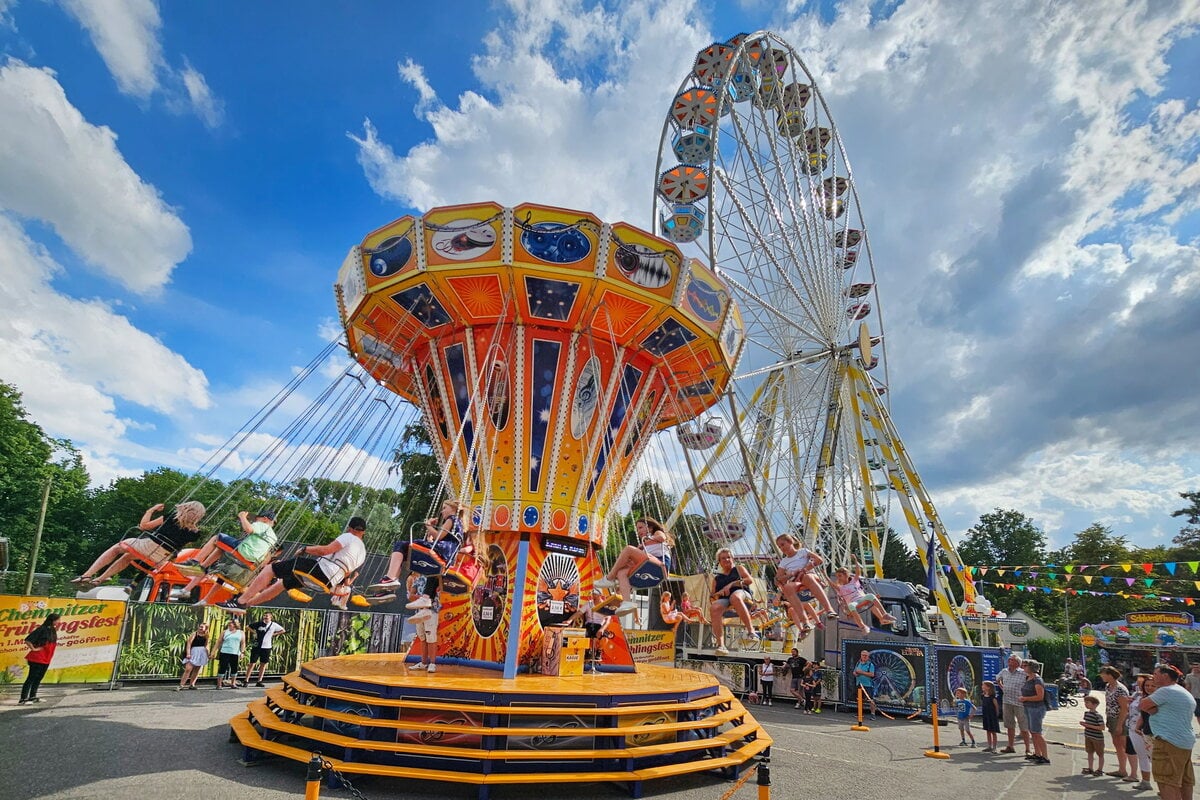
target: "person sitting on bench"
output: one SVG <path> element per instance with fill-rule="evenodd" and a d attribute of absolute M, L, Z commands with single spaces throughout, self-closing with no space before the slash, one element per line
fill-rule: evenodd
<path fill-rule="evenodd" d="M 217 606 L 235 614 L 244 614 L 246 609 L 270 601 L 286 590 L 301 590 L 305 584 L 302 575 L 320 583 L 325 590 L 331 593 L 342 584 L 349 586 L 366 560 L 366 550 L 362 540 L 366 527 L 366 520 L 358 516 L 350 518 L 346 531 L 326 545 L 310 545 L 300 548 L 297 556 L 268 564 L 251 582 L 241 595 Z"/>

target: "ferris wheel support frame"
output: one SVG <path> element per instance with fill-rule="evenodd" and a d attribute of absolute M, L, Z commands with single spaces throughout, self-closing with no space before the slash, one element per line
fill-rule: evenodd
<path fill-rule="evenodd" d="M 973 588 L 955 548 L 947 534 L 886 409 L 878 400 L 871 380 L 859 365 L 851 365 L 850 372 L 857 395 L 863 406 L 862 417 L 872 428 L 884 460 L 891 489 L 896 493 L 911 535 L 916 545 L 919 561 L 927 572 L 931 569 L 929 552 L 931 536 L 941 546 L 952 572 L 962 585 L 965 596 L 973 595 Z M 937 562 L 935 555 L 932 569 L 936 585 L 931 588 L 944 626 L 952 644 L 971 644 L 971 637 L 958 609 L 948 577 Z M 929 522 L 923 525 L 917 513 L 917 505 Z"/>

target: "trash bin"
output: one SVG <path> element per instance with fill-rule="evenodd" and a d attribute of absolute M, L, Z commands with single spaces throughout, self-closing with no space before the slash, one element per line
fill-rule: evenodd
<path fill-rule="evenodd" d="M 1044 685 L 1045 694 L 1049 697 L 1050 707 L 1049 705 L 1050 710 L 1056 710 L 1059 708 L 1058 693 L 1059 688 L 1057 685 L 1048 683 Z"/>

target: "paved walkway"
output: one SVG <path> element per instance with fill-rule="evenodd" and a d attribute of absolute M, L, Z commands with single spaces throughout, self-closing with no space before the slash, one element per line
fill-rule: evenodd
<path fill-rule="evenodd" d="M 304 766 L 274 759 L 252 769 L 239 765 L 240 746 L 228 743 L 228 721 L 256 693 L 252 690 L 214 691 L 210 685 L 197 691 L 177 693 L 165 686 L 128 688 L 112 692 L 50 686 L 42 688 L 45 702 L 36 706 L 17 706 L 14 693 L 0 694 L 0 800 L 109 800 L 125 798 L 178 798 L 182 800 L 272 800 L 304 796 Z M 1032 767 L 1018 755 L 994 755 L 958 746 L 954 724 L 939 728 L 949 760 L 933 760 L 922 755 L 932 745 L 932 728 L 925 723 L 868 719 L 869 732 L 852 732 L 849 714 L 804 715 L 787 703 L 750 709 L 775 738 L 771 762 L 772 794 L 779 800 L 801 797 L 894 800 L 904 797 L 1005 800 L 1050 797 L 1084 800 L 1130 796 L 1150 799 L 1156 795 L 1113 779 L 1079 775 L 1087 760 L 1082 747 L 1081 706 L 1049 712 L 1046 730 L 1052 764 Z M 368 800 L 397 797 L 466 800 L 476 797 L 473 786 L 363 778 L 354 781 Z M 719 800 L 731 784 L 708 774 L 652 783 L 646 786 L 646 796 L 674 800 Z M 628 797 L 623 787 L 611 784 L 538 786 L 541 800 Z M 496 787 L 495 800 L 526 800 L 531 790 L 522 787 Z M 734 795 L 734 800 L 756 800 L 754 777 Z M 324 789 L 322 798 L 349 798 L 348 791 Z"/>

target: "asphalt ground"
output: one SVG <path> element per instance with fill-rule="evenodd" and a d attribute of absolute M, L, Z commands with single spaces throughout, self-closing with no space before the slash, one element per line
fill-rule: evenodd
<path fill-rule="evenodd" d="M 196 691 L 174 692 L 172 686 L 134 686 L 111 692 L 77 687 L 43 686 L 41 704 L 17 706 L 15 693 L 0 694 L 0 800 L 69 799 L 137 800 L 172 798 L 201 800 L 303 798 L 305 787 L 305 765 L 273 758 L 248 768 L 238 762 L 243 748 L 229 741 L 229 721 L 259 689 L 213 691 L 211 683 Z M 1087 760 L 1082 747 L 1081 706 L 1048 712 L 1046 730 L 1052 764 L 1034 767 L 1023 760 L 1019 740 L 1016 755 L 994 755 L 959 746 L 955 724 L 939 727 L 947 761 L 924 757 L 932 745 L 932 725 L 902 720 L 867 720 L 868 732 L 851 731 L 852 715 L 832 711 L 810 716 L 779 702 L 771 706 L 752 706 L 751 711 L 775 739 L 770 764 L 772 798 L 851 798 L 855 800 L 898 800 L 902 798 L 1101 798 L 1157 796 L 1114 779 L 1079 775 Z M 474 786 L 366 777 L 352 779 L 366 800 L 404 797 L 472 800 L 478 795 Z M 497 800 L 523 800 L 534 794 L 545 800 L 629 797 L 620 784 L 562 784 L 536 787 L 494 786 L 491 796 Z M 645 784 L 645 797 L 678 800 L 720 800 L 735 784 L 706 773 Z M 756 777 L 752 775 L 730 800 L 757 800 Z M 324 787 L 321 798 L 352 798 L 348 790 Z M 981 748 L 987 744 L 982 730 L 974 728 Z M 1106 770 L 1116 767 L 1114 755 L 1108 752 Z"/>

